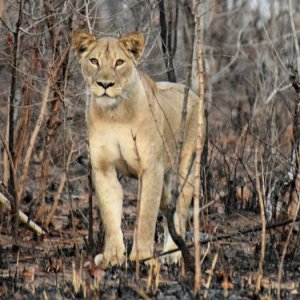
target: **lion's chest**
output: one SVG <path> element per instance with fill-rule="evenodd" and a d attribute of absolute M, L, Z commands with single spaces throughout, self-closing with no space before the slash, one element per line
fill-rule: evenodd
<path fill-rule="evenodd" d="M 89 139 L 91 160 L 93 167 L 99 168 L 104 171 L 108 168 L 112 167 L 117 169 L 124 175 L 136 176 L 139 172 L 138 152 L 135 138 L 136 130 L 130 126 L 126 126 L 123 124 L 110 124 L 109 126 L 103 125 L 96 128 L 98 129 L 89 129 Z"/>

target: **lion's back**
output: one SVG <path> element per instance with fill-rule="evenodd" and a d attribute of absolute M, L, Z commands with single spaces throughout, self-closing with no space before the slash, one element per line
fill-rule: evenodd
<path fill-rule="evenodd" d="M 169 147 L 172 154 L 176 151 L 176 141 L 178 140 L 181 120 L 185 86 L 181 84 L 168 82 L 157 82 L 158 95 L 159 102 L 164 114 L 164 135 Z M 197 129 L 198 105 L 198 96 L 190 89 L 187 111 L 186 126 L 184 147 L 190 148 L 194 148 L 196 139 Z M 194 149 L 189 149 L 192 151 Z"/>
<path fill-rule="evenodd" d="M 185 85 L 178 83 L 168 82 L 162 81 L 156 83 L 160 95 L 167 99 L 167 102 L 174 105 L 175 103 L 179 105 L 183 103 Z M 189 100 L 188 107 L 190 107 L 197 106 L 198 102 L 198 97 L 190 88 L 189 93 Z"/>
<path fill-rule="evenodd" d="M 177 83 L 165 82 L 157 82 L 157 84 L 159 99 L 160 104 L 166 116 L 172 121 L 174 128 L 178 127 L 180 124 L 184 95 L 185 86 L 181 84 Z M 198 100 L 198 96 L 191 90 L 189 92 L 189 96 L 187 110 L 187 119 L 188 121 L 193 117 L 197 115 Z"/>

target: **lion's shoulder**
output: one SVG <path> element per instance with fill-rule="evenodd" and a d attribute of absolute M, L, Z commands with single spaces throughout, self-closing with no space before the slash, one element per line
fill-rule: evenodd
<path fill-rule="evenodd" d="M 143 86 L 147 94 L 147 96 L 152 98 L 153 97 L 157 96 L 158 92 L 157 84 L 150 78 L 150 76 L 143 72 L 139 71 L 138 72 L 139 76 L 143 84 Z"/>

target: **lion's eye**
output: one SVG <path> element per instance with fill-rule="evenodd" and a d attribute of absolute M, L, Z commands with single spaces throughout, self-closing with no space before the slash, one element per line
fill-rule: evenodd
<path fill-rule="evenodd" d="M 118 59 L 115 64 L 116 66 L 120 66 L 124 64 L 124 60 L 120 59 Z"/>
<path fill-rule="evenodd" d="M 98 65 L 98 60 L 95 58 L 91 58 L 90 60 L 91 64 L 96 65 Z"/>

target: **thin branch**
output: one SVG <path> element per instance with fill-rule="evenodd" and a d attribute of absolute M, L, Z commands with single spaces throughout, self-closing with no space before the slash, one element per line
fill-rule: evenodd
<path fill-rule="evenodd" d="M 1 16 L 0 19 L 1 22 L 6 28 L 9 32 L 14 33 L 13 31 L 6 23 Z"/>
<path fill-rule="evenodd" d="M 213 236 L 208 236 L 210 237 L 201 240 L 201 245 L 204 245 L 213 242 L 221 240 L 225 240 L 228 239 L 247 234 L 252 234 L 256 232 L 262 231 L 262 225 L 258 225 L 251 228 L 247 228 L 242 230 L 229 233 L 225 234 L 221 234 Z M 291 219 L 273 223 L 266 225 L 266 231 L 268 230 L 275 229 L 279 227 L 282 227 L 290 224 L 293 223 L 293 224 L 300 221 L 300 217 L 297 218 L 292 220 Z M 160 257 L 176 252 L 181 250 L 178 248 L 174 249 L 163 252 L 162 252 L 157 256 Z M 194 243 L 191 243 L 187 244 L 188 249 L 189 248 L 194 248 Z M 142 261 L 146 261 L 152 259 L 153 259 L 153 257 L 150 257 L 145 259 Z"/>
<path fill-rule="evenodd" d="M 155 110 L 152 103 L 148 100 L 152 97 L 147 97 L 148 101 L 148 105 L 152 116 L 158 133 L 160 137 L 163 144 L 164 149 L 166 152 L 172 168 L 173 168 L 173 161 L 171 153 L 166 141 L 163 135 L 162 129 L 160 128 L 157 117 L 156 118 Z M 158 100 L 156 92 L 152 91 L 148 91 L 152 93 L 155 99 L 157 105 L 162 109 Z M 140 79 L 146 91 L 147 91 L 149 90 L 145 88 L 146 85 L 144 81 L 145 81 L 145 78 L 142 76 L 140 76 Z M 162 112 L 164 113 L 163 109 Z M 168 122 L 168 120 L 165 121 Z"/>
<path fill-rule="evenodd" d="M 285 65 L 276 49 L 273 42 L 272 41 L 267 31 L 264 23 L 262 19 L 261 20 L 265 34 L 269 43 L 271 46 L 278 60 L 286 72 L 290 75 L 290 72 Z"/>
<path fill-rule="evenodd" d="M 6 188 L 8 185 L 10 174 L 11 166 L 12 166 L 13 169 L 14 164 L 10 155 L 9 148 L 8 149 L 9 141 L 9 117 L 7 117 L 5 129 L 5 133 L 4 138 L 0 135 L 0 138 L 4 146 L 5 150 L 3 154 L 3 184 Z M 7 103 L 7 116 L 9 116 L 10 104 L 8 100 Z"/>
<path fill-rule="evenodd" d="M 135 248 L 136 254 L 136 279 L 140 280 L 140 270 L 139 251 L 139 234 L 140 236 L 139 230 L 140 210 L 142 193 L 143 181 L 143 174 L 139 174 L 138 179 L 138 195 L 136 213 L 136 223 L 134 241 L 135 239 L 135 244 L 136 250 Z M 137 163 L 140 164 L 141 162 L 140 155 L 137 146 L 136 139 L 137 137 L 131 132 L 132 137 L 134 144 L 134 149 L 136 156 Z"/>
<path fill-rule="evenodd" d="M 184 136 L 186 129 L 187 108 L 188 104 L 189 96 L 189 92 L 191 84 L 192 68 L 193 48 L 187 49 L 188 53 L 187 56 L 186 79 L 184 93 L 184 97 L 182 106 L 180 127 L 179 132 L 178 141 L 176 149 L 172 171 L 171 180 L 171 200 L 168 206 L 167 221 L 170 234 L 173 240 L 176 244 L 181 250 L 186 269 L 194 269 L 193 258 L 189 252 L 185 244 L 184 239 L 176 230 L 174 222 L 174 215 L 176 208 L 176 204 L 179 196 L 183 191 L 184 185 L 186 184 L 189 174 L 190 173 L 186 174 L 186 178 L 185 178 L 180 190 L 179 189 L 179 184 L 178 180 L 180 176 L 179 171 L 180 162 L 182 150 L 184 142 Z M 193 38 L 194 36 L 193 32 L 192 34 Z M 193 45 L 193 42 L 190 44 Z"/>
<path fill-rule="evenodd" d="M 89 33 L 92 33 L 92 26 L 90 22 L 90 18 L 89 14 L 90 14 L 89 10 L 89 6 L 90 2 L 89 0 L 84 0 L 85 10 L 86 14 L 85 15 L 86 22 L 89 30 Z"/>
<path fill-rule="evenodd" d="M 290 83 L 288 84 L 283 86 L 281 85 L 277 86 L 271 93 L 265 101 L 264 99 L 264 103 L 266 104 L 270 104 L 269 103 L 275 96 L 278 92 L 282 92 L 291 87 L 292 87 L 292 83 Z"/>
<path fill-rule="evenodd" d="M 263 271 L 265 255 L 266 243 L 266 226 L 265 209 L 263 195 L 261 189 L 260 181 L 258 171 L 258 144 L 257 142 L 255 153 L 255 164 L 256 184 L 256 190 L 258 195 L 260 208 L 261 222 L 262 226 L 261 239 L 261 252 L 258 271 L 257 270 L 257 275 L 256 288 L 255 292 L 257 295 L 260 291 L 261 287 L 261 283 L 263 276 Z"/>
<path fill-rule="evenodd" d="M 44 90 L 39 115 L 30 139 L 27 151 L 24 160 L 22 173 L 19 180 L 18 184 L 17 199 L 21 199 L 23 193 L 25 181 L 27 177 L 29 165 L 34 148 L 36 140 L 43 122 L 45 114 L 49 96 L 51 91 L 51 88 L 56 81 L 57 73 L 65 59 L 65 58 L 68 53 L 68 47 L 63 53 L 61 58 L 56 65 L 54 69 L 50 66 L 48 68 L 48 77 L 46 86 Z"/>
<path fill-rule="evenodd" d="M 288 4 L 289 6 L 289 13 L 291 25 L 293 37 L 294 39 L 294 44 L 296 52 L 297 60 L 297 68 L 298 78 L 300 75 L 300 53 L 298 40 L 295 27 L 294 19 L 293 15 L 292 0 L 289 0 Z"/>
<path fill-rule="evenodd" d="M 201 287 L 201 255 L 200 232 L 201 232 L 199 218 L 200 205 L 201 185 L 200 179 L 201 165 L 201 157 L 204 145 L 206 128 L 205 119 L 204 108 L 205 104 L 204 100 L 205 96 L 205 83 L 204 72 L 205 74 L 203 47 L 203 29 L 201 25 L 201 9 L 200 0 L 196 0 L 194 9 L 196 28 L 195 28 L 197 51 L 197 59 L 199 79 L 199 96 L 198 119 L 197 139 L 196 150 L 195 173 L 194 205 L 194 232 L 195 254 L 195 272 L 194 293 L 195 295 L 199 294 Z"/>
<path fill-rule="evenodd" d="M 13 34 L 14 38 L 13 53 L 13 64 L 11 72 L 11 83 L 9 105 L 9 134 L 8 138 L 9 144 L 9 151 L 13 160 L 15 159 L 14 141 L 15 139 L 15 99 L 17 83 L 17 70 L 19 47 L 19 40 L 20 28 L 22 23 L 23 13 L 23 0 L 21 0 L 19 4 L 18 19 L 16 26 L 16 30 Z M 15 165 L 10 165 L 10 173 L 8 185 L 9 192 L 13 195 L 13 199 L 11 204 L 12 220 L 12 226 L 13 236 L 16 238 L 18 234 L 18 220 L 17 216 L 19 200 L 16 189 L 15 170 Z"/>
<path fill-rule="evenodd" d="M 72 156 L 74 152 L 73 150 L 74 146 L 74 142 L 72 141 L 71 149 L 70 149 L 66 164 L 65 169 L 62 175 L 60 180 L 60 184 L 57 192 L 54 198 L 54 202 L 50 212 L 47 218 L 45 223 L 45 227 L 47 228 L 51 222 L 56 211 L 58 207 L 59 201 L 61 198 L 64 187 L 67 180 L 67 172 Z"/>
<path fill-rule="evenodd" d="M 231 71 L 231 68 L 232 66 L 236 61 L 238 59 L 241 47 L 241 37 L 244 31 L 249 25 L 252 21 L 246 23 L 241 29 L 238 34 L 237 41 L 237 48 L 235 54 L 229 63 L 216 74 L 211 78 L 211 83 L 214 84 L 218 82 L 227 74 Z"/>
<path fill-rule="evenodd" d="M 24 160 L 22 173 L 19 179 L 18 185 L 17 198 L 21 199 L 23 193 L 25 181 L 27 177 L 29 165 L 34 148 L 36 140 L 37 137 L 43 122 L 46 109 L 47 105 L 47 101 L 49 96 L 52 83 L 50 76 L 49 77 L 44 91 L 44 95 L 41 104 L 40 113 L 39 111 L 39 116 L 34 129 L 31 135 L 31 136 L 26 154 Z"/>
<path fill-rule="evenodd" d="M 283 272 L 283 267 L 284 261 L 291 238 L 294 228 L 296 222 L 299 221 L 299 217 L 297 218 L 300 206 L 300 202 L 299 195 L 297 190 L 296 188 L 293 192 L 293 198 L 297 200 L 297 204 L 293 220 L 290 222 L 292 223 L 290 227 L 287 239 L 285 242 L 283 251 L 280 262 L 278 271 L 277 284 L 278 282 L 277 293 L 277 299 L 280 300 L 281 281 Z"/>
<path fill-rule="evenodd" d="M 93 255 L 94 247 L 94 243 L 93 232 L 94 234 L 93 225 L 93 190 L 92 171 L 91 162 L 89 158 L 88 169 L 88 253 L 89 255 Z M 87 143 L 87 150 L 89 150 L 89 146 Z M 89 151 L 87 151 L 87 152 L 89 156 Z"/>
<path fill-rule="evenodd" d="M 31 220 L 30 220 L 28 216 L 20 210 L 18 210 L 18 216 L 21 221 L 38 234 L 41 235 L 45 235 L 46 233 L 43 229 L 34 222 Z M 4 205 L 8 210 L 11 210 L 11 204 L 9 200 L 0 192 L 0 203 Z"/>
<path fill-rule="evenodd" d="M 166 67 L 167 74 L 169 81 L 174 82 L 176 82 L 176 76 L 173 63 L 173 58 L 172 53 L 175 53 L 176 49 L 175 48 L 177 43 L 176 40 L 176 36 L 174 39 L 174 45 L 173 49 L 171 43 L 172 31 L 171 33 L 172 27 L 172 14 L 171 10 L 172 8 L 168 6 L 166 10 L 166 1 L 164 0 L 160 0 L 159 3 L 159 14 L 160 18 L 161 36 L 161 41 L 162 49 Z M 177 32 L 175 27 L 172 33 L 177 36 Z M 175 22 L 175 26 L 176 26 L 176 20 Z M 178 6 L 178 4 L 175 5 Z"/>
<path fill-rule="evenodd" d="M 213 278 L 215 268 L 219 257 L 219 253 L 217 252 L 214 256 L 210 270 L 209 276 L 206 284 L 205 285 L 206 290 L 204 295 L 204 299 L 208 299 L 208 293 L 212 280 L 212 276 Z"/>
<path fill-rule="evenodd" d="M 295 102 L 295 112 L 294 116 L 293 125 L 294 143 L 292 152 L 293 160 L 295 166 L 295 173 L 294 175 L 295 181 L 291 199 L 297 201 L 296 212 L 295 210 L 293 221 L 288 234 L 287 240 L 286 240 L 281 258 L 279 267 L 277 280 L 278 284 L 277 291 L 277 299 L 280 300 L 281 281 L 282 277 L 284 260 L 286 255 L 287 250 L 292 234 L 295 223 L 296 222 L 300 204 L 298 191 L 299 187 L 299 146 L 300 124 L 299 108 L 300 100 L 300 86 L 299 82 L 300 70 L 300 53 L 296 31 L 294 22 L 292 4 L 292 0 L 289 0 L 288 4 L 289 6 L 289 13 L 291 25 L 294 41 L 297 59 L 297 76 L 291 75 L 292 83 L 295 90 L 297 94 L 297 102 Z"/>

